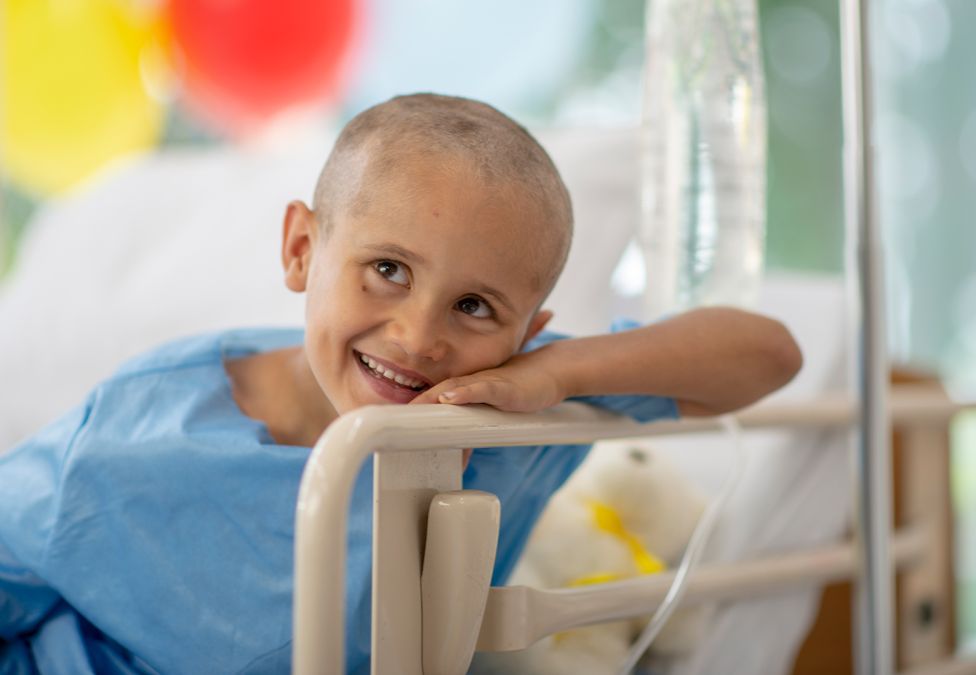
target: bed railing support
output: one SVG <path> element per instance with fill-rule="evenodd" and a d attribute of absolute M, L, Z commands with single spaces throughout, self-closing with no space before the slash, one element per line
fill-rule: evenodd
<path fill-rule="evenodd" d="M 313 449 L 301 481 L 296 512 L 293 672 L 308 675 L 315 673 L 338 675 L 345 672 L 345 581 L 348 514 L 353 484 L 367 457 L 379 452 L 374 469 L 374 496 L 381 499 L 374 512 L 374 547 L 373 604 L 373 673 L 422 674 L 420 565 L 429 504 L 433 495 L 460 487 L 461 453 L 454 448 L 529 444 L 584 442 L 598 439 L 641 435 L 646 428 L 607 412 L 572 403 L 567 403 L 536 414 L 503 413 L 483 406 L 368 406 L 341 417 L 330 425 Z M 389 460 L 404 452 L 413 453 L 413 457 Z M 388 658 L 396 667 L 382 669 Z"/>
<path fill-rule="evenodd" d="M 430 500 L 443 484 L 456 485 L 460 477 L 460 453 L 450 448 L 559 443 L 580 443 L 604 439 L 700 432 L 721 429 L 716 420 L 702 419 L 641 425 L 609 413 L 573 403 L 567 403 L 536 414 L 503 413 L 486 407 L 416 406 L 362 408 L 334 422 L 315 446 L 302 479 L 296 516 L 293 670 L 301 675 L 316 673 L 338 675 L 344 672 L 346 533 L 352 486 L 365 460 L 373 453 L 382 453 L 377 462 L 380 503 L 373 517 L 384 529 L 391 522 L 382 511 L 393 507 L 404 526 L 395 558 L 412 560 L 416 576 L 396 582 L 412 590 L 382 596 L 374 586 L 374 633 L 401 627 L 382 620 L 383 613 L 393 613 L 414 628 L 422 625 L 420 561 Z M 735 417 L 743 428 L 804 427 L 843 427 L 856 423 L 856 405 L 842 399 L 828 399 L 800 405 L 764 405 L 743 411 Z M 889 402 L 894 426 L 943 424 L 962 407 L 922 389 L 902 386 Z M 423 672 L 423 645 L 418 629 L 393 639 L 383 634 L 374 637 L 374 647 L 386 653 L 373 653 L 373 673 L 380 673 L 377 664 L 388 658 L 395 658 L 397 674 L 418 675 Z M 908 564 L 919 547 L 910 539 L 895 546 L 895 553 Z M 692 585 L 706 584 L 710 575 L 743 573 L 741 567 L 692 575 Z M 496 628 L 490 594 L 480 639 Z M 390 558 L 381 544 L 373 550 L 382 559 L 374 569 L 387 569 Z M 408 466 L 401 471 L 386 459 L 400 457 Z M 382 477 L 387 470 L 398 475 L 390 483 Z M 507 589 L 492 589 L 490 593 L 500 599 Z M 404 649 L 396 645 L 399 638 L 412 643 Z M 568 616 L 559 619 L 576 625 L 577 619 Z M 397 455 L 404 452 L 415 453 L 409 458 Z M 729 583 L 727 577 L 710 583 Z"/>

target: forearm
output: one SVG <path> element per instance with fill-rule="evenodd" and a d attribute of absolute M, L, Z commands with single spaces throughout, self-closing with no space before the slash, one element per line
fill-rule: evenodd
<path fill-rule="evenodd" d="M 625 332 L 556 342 L 545 348 L 568 397 L 605 394 L 639 394 L 669 396 L 677 399 L 683 415 L 717 414 L 743 407 L 786 384 L 798 371 L 802 363 L 800 351 L 788 330 L 777 321 L 755 314 L 729 308 L 705 308 L 688 312 L 655 324 Z"/>

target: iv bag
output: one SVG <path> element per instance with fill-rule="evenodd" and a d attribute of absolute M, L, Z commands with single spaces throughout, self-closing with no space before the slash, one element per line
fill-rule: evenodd
<path fill-rule="evenodd" d="M 644 253 L 646 274 L 645 309 L 648 320 L 702 305 L 752 306 L 756 301 L 763 268 L 765 233 L 766 111 L 756 0 L 650 0 L 647 5 L 645 74 L 642 120 L 642 216 L 639 240 Z"/>

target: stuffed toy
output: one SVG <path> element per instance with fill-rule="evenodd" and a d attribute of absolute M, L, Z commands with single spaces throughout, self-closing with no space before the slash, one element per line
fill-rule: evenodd
<path fill-rule="evenodd" d="M 562 489 L 554 495 L 534 529 L 509 584 L 545 588 L 564 588 L 619 580 L 660 572 L 678 565 L 685 546 L 706 505 L 706 498 L 668 460 L 641 442 L 600 443 Z M 472 674 L 551 675 L 577 673 L 614 675 L 649 617 L 590 626 L 546 637 L 524 651 L 506 653 L 477 654 Z M 678 608 L 650 648 L 653 656 L 671 658 L 689 652 L 703 629 L 708 613 L 701 607 Z"/>

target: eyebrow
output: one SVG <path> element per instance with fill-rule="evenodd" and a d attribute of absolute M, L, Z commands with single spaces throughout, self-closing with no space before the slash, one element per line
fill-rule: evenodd
<path fill-rule="evenodd" d="M 393 243 L 383 243 L 381 244 L 368 244 L 364 247 L 380 253 L 385 253 L 398 258 L 411 262 L 426 264 L 426 259 L 420 255 Z"/>
<path fill-rule="evenodd" d="M 428 263 L 425 258 L 419 254 L 404 248 L 394 243 L 382 243 L 380 244 L 366 244 L 365 248 L 410 262 L 422 264 Z M 514 307 L 505 294 L 495 288 L 482 284 L 478 284 L 474 291 L 477 294 L 490 296 L 510 311 L 514 313 L 515 311 Z"/>

